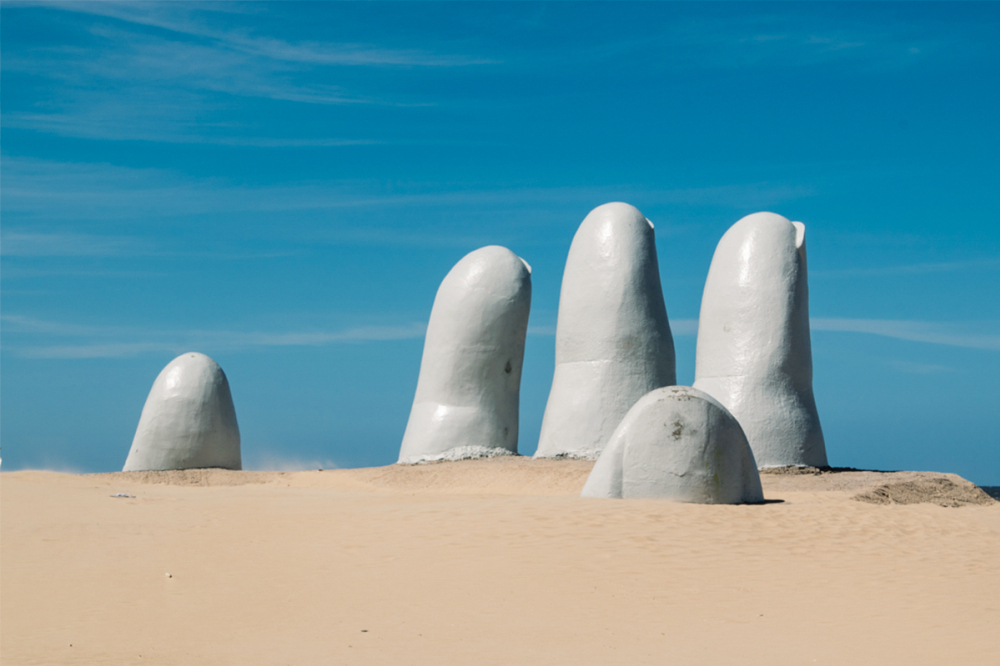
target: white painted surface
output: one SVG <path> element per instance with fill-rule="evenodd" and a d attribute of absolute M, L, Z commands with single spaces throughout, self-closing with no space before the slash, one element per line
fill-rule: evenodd
<path fill-rule="evenodd" d="M 427 331 L 416 393 L 401 447 L 399 463 L 415 463 L 517 453 L 520 381 L 531 296 L 530 266 L 507 248 L 489 245 L 466 255 L 445 277 L 436 295 Z"/>
<path fill-rule="evenodd" d="M 563 276 L 556 332 L 556 362 L 553 382 L 545 412 L 536 457 L 567 457 L 596 458 L 625 414 L 635 401 L 653 389 L 676 383 L 674 347 L 662 293 L 652 224 L 634 207 L 624 203 L 608 203 L 593 210 L 584 220 L 573 239 Z"/>
<path fill-rule="evenodd" d="M 761 467 L 792 465 L 827 466 L 827 454 L 813 393 L 805 234 L 805 225 L 772 213 L 756 213 L 740 220 L 726 232 L 716 248 L 706 283 L 700 314 L 694 386 L 714 396 L 738 419 Z"/>
<path fill-rule="evenodd" d="M 216 467 L 237 470 L 241 468 L 240 435 L 229 384 L 225 374 L 216 362 L 204 354 L 189 352 L 181 355 L 169 363 L 156 378 L 143 409 L 131 449 L 122 471 L 163 470 Z"/>
<path fill-rule="evenodd" d="M 581 493 L 583 497 L 636 499 L 651 498 L 706 504 L 730 504 L 762 502 L 764 498 L 759 475 L 750 447 L 738 422 L 721 404 L 709 395 L 691 387 L 671 386 L 654 390 L 643 397 L 632 407 L 616 429 L 607 446 L 598 459 Z"/>

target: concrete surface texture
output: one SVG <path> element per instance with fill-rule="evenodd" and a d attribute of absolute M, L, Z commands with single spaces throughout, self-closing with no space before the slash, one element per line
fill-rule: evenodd
<path fill-rule="evenodd" d="M 505 247 L 487 246 L 466 255 L 445 277 L 436 295 L 427 331 L 416 393 L 400 450 L 399 463 L 412 463 L 517 453 L 519 417 L 519 395 L 525 340 L 531 300 L 531 269 L 526 262 Z"/>
<path fill-rule="evenodd" d="M 543 420 L 536 457 L 563 457 L 596 458 L 621 420 L 634 402 L 651 390 L 676 383 L 674 347 L 660 282 L 653 226 L 635 207 L 624 203 L 608 203 L 593 210 L 581 224 L 573 240 L 563 276 L 557 321 L 555 373 Z"/>
<path fill-rule="evenodd" d="M 749 444 L 738 422 L 720 403 L 707 394 L 691 387 L 671 386 L 654 390 L 639 400 L 620 423 L 595 465 L 581 493 L 582 497 L 638 499 L 659 498 L 675 501 L 708 504 L 758 503 L 764 501 L 761 480 Z"/>
<path fill-rule="evenodd" d="M 189 352 L 174 359 L 157 376 L 142 411 L 137 429 L 123 471 L 172 470 L 215 467 L 236 470 L 241 469 L 240 434 L 228 380 L 220 365 L 204 354 Z"/>
<path fill-rule="evenodd" d="M 715 251 L 703 294 L 697 342 L 695 387 L 715 397 L 737 418 L 747 436 L 759 467 L 806 465 L 820 467 L 828 465 L 824 439 L 813 393 L 805 234 L 805 225 L 765 211 L 744 217 L 725 233 Z"/>

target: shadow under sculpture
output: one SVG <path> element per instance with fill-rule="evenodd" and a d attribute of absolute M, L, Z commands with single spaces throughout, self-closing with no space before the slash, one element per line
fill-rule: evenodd
<path fill-rule="evenodd" d="M 691 387 L 671 386 L 652 391 L 639 400 L 620 423 L 595 465 L 581 493 L 582 497 L 635 499 L 656 498 L 682 502 L 709 504 L 759 503 L 764 501 L 760 478 L 752 451 L 738 422 L 720 403 L 707 394 Z"/>
<path fill-rule="evenodd" d="M 173 470 L 203 468 L 241 469 L 240 434 L 228 380 L 220 365 L 204 354 L 189 352 L 174 359 L 157 376 L 142 411 L 136 433 L 122 471 Z"/>
<path fill-rule="evenodd" d="M 543 419 L 536 457 L 596 458 L 629 408 L 650 390 L 676 383 L 674 347 L 661 287 L 653 226 L 635 207 L 624 203 L 608 203 L 593 210 L 580 225 L 569 251 L 562 282 L 557 323 L 554 377 Z"/>
<path fill-rule="evenodd" d="M 402 443 L 398 462 L 410 464 L 438 460 L 455 460 L 517 453 L 519 417 L 519 393 L 525 342 L 531 299 L 531 270 L 529 265 L 507 248 L 488 245 L 467 255 L 455 265 L 442 282 L 435 298 L 427 330 L 416 393 Z"/>
<path fill-rule="evenodd" d="M 765 467 L 796 465 L 823 467 L 828 465 L 825 444 L 813 393 L 805 232 L 805 225 L 765 211 L 744 217 L 726 232 L 717 246 L 705 285 L 699 321 L 694 386 L 712 395 L 737 418 L 748 438 L 758 465 Z"/>

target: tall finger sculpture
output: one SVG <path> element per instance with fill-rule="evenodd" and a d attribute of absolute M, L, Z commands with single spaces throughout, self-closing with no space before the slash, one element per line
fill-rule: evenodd
<path fill-rule="evenodd" d="M 399 463 L 414 463 L 517 453 L 519 417 L 519 391 L 531 295 L 530 266 L 509 250 L 499 246 L 488 246 L 466 255 L 445 277 L 436 295 L 427 331 L 416 393 L 400 450 Z"/>
<path fill-rule="evenodd" d="M 725 405 L 741 424 L 760 467 L 795 465 L 824 466 L 828 465 L 824 439 L 813 393 L 805 234 L 805 225 L 765 211 L 744 217 L 726 232 L 716 248 L 704 290 L 697 342 L 695 387 L 709 394 Z"/>
<path fill-rule="evenodd" d="M 633 206 L 623 203 L 608 203 L 593 210 L 580 225 L 570 248 L 562 283 L 556 333 L 556 362 L 553 381 L 544 416 L 536 457 L 563 457 L 596 458 L 629 408 L 649 390 L 676 383 L 674 346 L 662 293 L 652 224 Z"/>

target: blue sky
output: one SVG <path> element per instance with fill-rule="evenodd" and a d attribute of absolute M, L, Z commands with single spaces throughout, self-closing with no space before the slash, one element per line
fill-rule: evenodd
<path fill-rule="evenodd" d="M 715 244 L 727 228 L 747 213 L 768 209 L 807 224 L 816 393 L 831 465 L 952 471 L 985 485 L 1000 485 L 1000 57 L 1000 3 L 778 4 L 425 4 L 421 3 L 5 4 L 0 22 L 0 213 L 2 217 L 0 400 L 4 469 L 39 467 L 84 471 L 120 469 L 152 379 L 176 354 L 193 349 L 214 356 L 231 378 L 247 468 L 384 465 L 395 461 L 417 379 L 424 330 L 439 281 L 464 254 L 485 244 L 505 244 L 532 264 L 534 295 L 522 388 L 521 453 L 533 454 L 552 374 L 555 320 L 563 265 L 575 228 L 591 208 L 614 199 L 636 204 L 655 224 L 665 300 L 676 339 L 679 382 L 691 383 L 700 295 Z"/>

